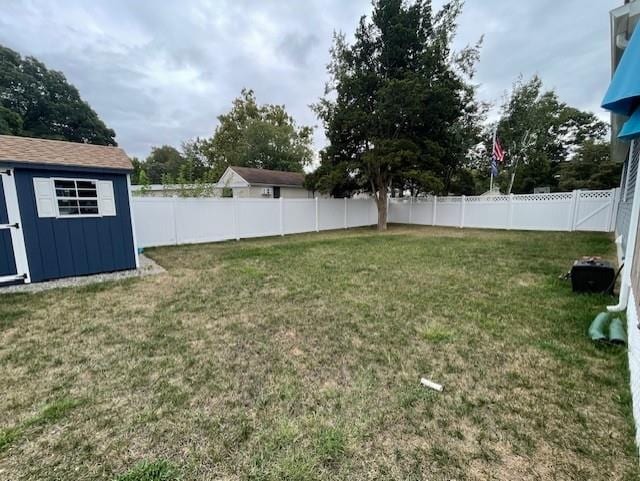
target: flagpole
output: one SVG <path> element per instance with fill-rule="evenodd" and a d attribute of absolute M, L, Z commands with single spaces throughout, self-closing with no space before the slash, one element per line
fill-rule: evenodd
<path fill-rule="evenodd" d="M 494 150 L 497 134 L 497 123 L 493 134 L 492 148 L 492 152 L 491 157 L 493 160 L 493 148 Z M 494 172 L 493 168 L 491 168 L 490 187 L 490 192 L 494 191 L 493 190 L 493 184 Z"/>

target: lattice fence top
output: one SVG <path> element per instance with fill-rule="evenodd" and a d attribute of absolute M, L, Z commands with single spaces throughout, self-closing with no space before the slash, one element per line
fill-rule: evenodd
<path fill-rule="evenodd" d="M 560 193 L 522 194 L 506 195 L 484 196 L 439 196 L 435 197 L 438 204 L 455 203 L 460 203 L 463 199 L 467 203 L 498 203 L 509 202 L 510 198 L 517 202 L 536 202 L 572 200 L 573 192 L 562 192 Z M 613 190 L 593 190 L 591 191 L 576 191 L 581 199 L 604 199 L 613 198 L 615 194 Z M 418 203 L 432 203 L 434 200 L 434 196 L 430 196 L 412 198 L 408 197 L 402 197 L 390 198 L 391 202 L 399 204 Z"/>
<path fill-rule="evenodd" d="M 572 192 L 565 192 L 561 193 L 554 193 L 532 194 L 524 194 L 514 195 L 514 200 L 522 202 L 522 201 L 531 202 L 551 201 L 564 200 L 570 200 L 572 197 Z"/>
<path fill-rule="evenodd" d="M 581 199 L 603 199 L 610 198 L 614 196 L 614 192 L 611 190 L 594 190 L 592 191 L 580 191 L 579 194 Z"/>
<path fill-rule="evenodd" d="M 437 201 L 439 204 L 444 203 L 460 203 L 462 200 L 462 196 L 442 196 L 444 197 L 439 197 L 438 196 Z"/>
<path fill-rule="evenodd" d="M 497 195 L 495 196 L 470 196 L 465 198 L 465 202 L 476 203 L 486 203 L 505 202 L 509 201 L 509 195 Z"/>

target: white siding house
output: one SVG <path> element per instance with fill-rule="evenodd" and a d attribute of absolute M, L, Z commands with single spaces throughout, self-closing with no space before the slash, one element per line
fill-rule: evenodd
<path fill-rule="evenodd" d="M 313 193 L 304 187 L 304 173 L 289 172 L 252 168 L 230 166 L 226 170 L 215 185 L 218 190 L 230 189 L 235 198 L 314 198 Z"/>

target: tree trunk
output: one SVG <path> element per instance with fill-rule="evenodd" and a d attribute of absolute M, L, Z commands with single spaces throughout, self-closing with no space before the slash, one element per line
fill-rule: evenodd
<path fill-rule="evenodd" d="M 387 231 L 387 201 L 387 189 L 386 185 L 383 186 L 381 186 L 376 197 L 376 201 L 378 213 L 378 218 L 377 231 Z"/>

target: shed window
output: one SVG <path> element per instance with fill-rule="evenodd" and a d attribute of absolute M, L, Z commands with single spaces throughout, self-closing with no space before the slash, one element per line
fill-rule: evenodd
<path fill-rule="evenodd" d="M 85 180 L 69 180 L 55 179 L 54 182 L 55 191 L 59 214 L 61 216 L 95 215 L 99 215 L 98 202 L 97 186 L 95 181 Z"/>

